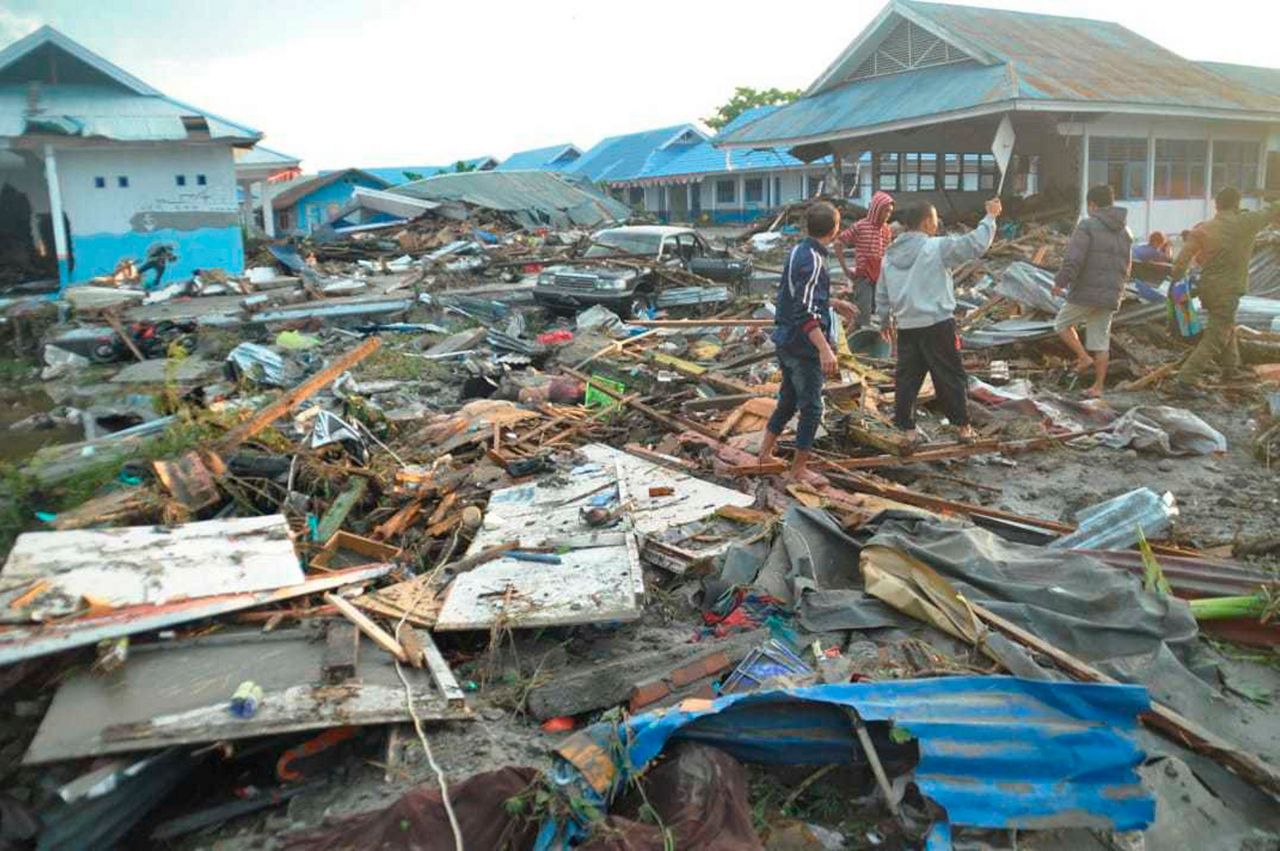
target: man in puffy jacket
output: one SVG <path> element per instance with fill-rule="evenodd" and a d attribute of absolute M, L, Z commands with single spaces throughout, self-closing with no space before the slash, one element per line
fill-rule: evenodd
<path fill-rule="evenodd" d="M 1070 238 L 1063 262 L 1055 278 L 1054 295 L 1066 294 L 1066 301 L 1055 319 L 1055 330 L 1076 358 L 1076 372 L 1083 376 L 1092 367 L 1095 371 L 1094 383 L 1084 392 L 1087 397 L 1100 398 L 1103 394 L 1109 359 L 1110 330 L 1113 318 L 1120 305 L 1125 283 L 1131 273 L 1133 237 L 1126 224 L 1127 209 L 1115 205 L 1113 189 L 1106 184 L 1089 188 L 1086 197 L 1089 216 L 1078 223 Z M 1076 325 L 1085 325 L 1087 338 L 1082 346 Z"/>
<path fill-rule="evenodd" d="M 983 255 L 992 243 L 1002 205 L 997 197 L 986 202 L 986 215 L 974 231 L 964 235 L 937 236 L 939 221 L 935 207 L 924 203 L 905 210 L 900 217 L 907 230 L 888 247 L 876 291 L 877 314 L 884 337 L 891 340 L 896 336 L 898 350 L 895 378 L 895 424 L 913 444 L 919 440 L 914 417 L 915 403 L 926 374 L 931 376 L 939 401 L 962 442 L 971 443 L 976 439 L 967 412 L 967 377 L 961 361 L 955 319 L 956 300 L 951 269 Z"/>
<path fill-rule="evenodd" d="M 1185 275 L 1192 262 L 1198 263 L 1202 270 L 1198 290 L 1201 305 L 1209 317 L 1197 346 L 1172 382 L 1174 394 L 1193 397 L 1201 393 L 1195 387 L 1215 361 L 1227 380 L 1251 378 L 1251 374 L 1242 369 L 1235 332 L 1235 318 L 1240 299 L 1247 291 L 1249 265 L 1257 235 L 1268 225 L 1280 225 L 1280 204 L 1272 204 L 1269 209 L 1247 212 L 1240 211 L 1241 193 L 1234 187 L 1225 187 L 1215 197 L 1216 217 L 1191 229 L 1172 270 L 1172 279 L 1178 281 Z"/>
<path fill-rule="evenodd" d="M 851 293 L 858 312 L 853 328 L 869 324 L 874 313 L 874 295 L 885 252 L 892 241 L 892 231 L 888 222 L 894 210 L 894 200 L 887 192 L 879 191 L 873 195 L 866 215 L 840 234 L 833 246 L 838 261 L 851 287 Z M 854 249 L 854 265 L 848 265 L 843 248 L 846 244 Z"/>

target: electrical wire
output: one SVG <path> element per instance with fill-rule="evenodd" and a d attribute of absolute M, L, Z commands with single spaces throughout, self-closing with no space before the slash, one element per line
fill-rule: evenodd
<path fill-rule="evenodd" d="M 441 791 L 442 800 L 454 837 L 456 851 L 465 851 L 460 826 L 450 800 L 447 780 L 443 771 L 436 761 L 431 747 L 413 703 L 413 694 L 411 686 L 404 673 L 400 661 L 393 658 L 396 671 L 405 689 L 406 707 L 412 719 L 416 733 L 423 746 L 429 763 L 437 778 Z M 424 582 L 404 611 L 396 626 L 394 634 L 396 641 L 400 642 L 400 632 L 413 608 L 417 605 L 418 599 L 429 583 Z"/>

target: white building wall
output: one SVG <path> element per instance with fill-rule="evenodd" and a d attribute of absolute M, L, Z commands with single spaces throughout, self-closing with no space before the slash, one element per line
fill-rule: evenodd
<path fill-rule="evenodd" d="M 56 152 L 63 204 L 75 232 L 80 234 L 119 233 L 131 230 L 131 222 L 137 214 L 204 211 L 236 214 L 234 160 L 229 146 L 182 144 L 140 148 L 109 147 L 63 149 Z M 178 174 L 186 175 L 187 185 L 179 187 L 175 179 Z M 99 176 L 105 179 L 105 187 L 97 188 L 94 182 Z M 119 187 L 118 180 L 122 175 L 128 179 L 128 187 Z M 198 174 L 205 174 L 206 186 L 197 185 Z"/>
<path fill-rule="evenodd" d="M 1265 149 L 1273 129 L 1270 125 L 1244 122 L 1215 122 L 1197 119 L 1156 116 L 1107 115 L 1087 124 L 1090 139 L 1105 137 L 1146 138 L 1150 140 L 1214 140 L 1256 142 Z M 1118 201 L 1117 205 L 1129 209 L 1128 226 L 1138 240 L 1143 240 L 1154 229 L 1173 236 L 1214 214 L 1211 184 L 1213 174 L 1209 169 L 1206 178 L 1206 190 L 1204 198 L 1186 199 L 1154 198 Z M 1083 132 L 1083 124 L 1061 124 L 1058 131 L 1063 134 L 1077 136 Z M 1258 207 L 1258 199 L 1245 198 L 1244 207 Z M 1242 187 L 1246 192 L 1257 187 Z M 1152 195 L 1152 187 L 1148 186 L 1148 196 Z"/>

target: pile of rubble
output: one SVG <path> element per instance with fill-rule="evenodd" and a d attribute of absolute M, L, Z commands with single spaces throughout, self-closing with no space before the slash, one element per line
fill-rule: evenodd
<path fill-rule="evenodd" d="M 1136 284 L 1118 319 L 1113 404 L 1078 399 L 1068 354 L 1051 339 L 1049 273 L 1063 240 L 1038 224 L 1009 234 L 959 279 L 976 444 L 949 443 L 938 417 L 921 417 L 930 442 L 911 450 L 891 427 L 892 364 L 874 332 L 854 333 L 842 349 L 811 471 L 794 481 L 755 459 L 779 380 L 768 339 L 772 304 L 751 291 L 637 320 L 597 307 L 559 318 L 534 307 L 528 291 L 542 266 L 569 257 L 581 232 L 428 219 L 303 246 L 273 246 L 269 271 L 143 304 L 126 288 L 81 289 L 69 297 L 82 327 L 10 320 L 25 342 L 42 341 L 47 387 L 87 430 L 84 441 L 45 447 L 10 470 L 3 516 L 8 559 L 0 573 L 0 694 L 4 695 L 2 835 L 46 847 L 252 845 L 270 832 L 291 848 L 345 848 L 391 843 L 430 847 L 916 847 L 926 841 L 1006 847 L 1009 828 L 1046 830 L 1076 849 L 1135 830 L 1186 841 L 1212 820 L 1223 837 L 1274 837 L 1280 830 L 1274 720 L 1263 706 L 1280 684 L 1271 668 L 1240 665 L 1228 639 L 1273 656 L 1275 476 L 1280 403 L 1269 314 L 1280 286 L 1277 246 L 1260 246 L 1245 312 L 1259 382 L 1216 388 L 1226 405 L 1189 412 L 1152 395 L 1186 348 L 1159 289 Z M 1206 482 L 1222 482 L 1237 503 L 1209 502 Z"/>

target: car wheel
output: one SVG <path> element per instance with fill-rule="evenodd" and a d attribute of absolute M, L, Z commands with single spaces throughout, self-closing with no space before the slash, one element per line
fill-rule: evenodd
<path fill-rule="evenodd" d="M 104 364 L 115 362 L 118 356 L 118 352 L 116 346 L 111 343 L 99 343 L 94 346 L 90 352 L 89 358 L 93 363 Z"/>

